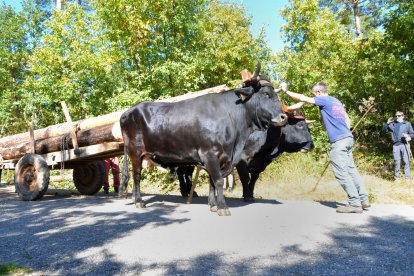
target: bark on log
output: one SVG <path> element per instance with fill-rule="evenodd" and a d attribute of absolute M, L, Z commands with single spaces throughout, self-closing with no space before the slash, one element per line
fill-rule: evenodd
<path fill-rule="evenodd" d="M 108 142 L 122 142 L 123 140 L 120 132 L 119 123 L 112 124 L 103 126 L 99 126 L 92 129 L 82 130 L 77 133 L 77 138 L 79 147 L 88 146 Z M 35 154 L 43 154 L 62 150 L 62 145 L 66 149 L 73 149 L 73 144 L 69 134 L 38 140 L 37 139 L 35 145 Z M 18 145 L 9 147 L 0 147 L 0 153 L 4 160 L 16 159 L 21 157 L 30 150 L 30 142 L 25 142 Z"/>
<path fill-rule="evenodd" d="M 65 123 L 53 125 L 46 128 L 35 130 L 34 134 L 35 140 L 40 140 L 53 137 L 60 136 L 70 132 L 73 128 L 76 131 L 85 130 L 104 125 L 111 124 L 118 122 L 120 117 L 125 110 L 117 112 L 108 114 L 101 116 L 86 119 L 75 122 Z M 0 147 L 8 147 L 15 146 L 22 143 L 26 142 L 30 140 L 30 136 L 29 132 L 27 132 L 1 138 L 0 141 Z"/>

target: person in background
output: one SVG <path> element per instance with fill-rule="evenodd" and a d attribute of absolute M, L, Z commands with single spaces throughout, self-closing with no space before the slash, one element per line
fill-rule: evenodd
<path fill-rule="evenodd" d="M 287 91 L 287 83 L 283 83 L 279 86 L 290 97 L 297 101 L 312 104 L 318 106 L 320 111 L 325 128 L 327 132 L 330 143 L 330 160 L 334 174 L 337 180 L 348 195 L 348 205 L 337 207 L 336 212 L 341 213 L 362 213 L 363 209 L 367 209 L 371 206 L 369 202 L 368 195 L 366 188 L 355 165 L 352 152 L 354 141 L 350 126 L 349 118 L 342 103 L 334 97 L 328 95 L 327 85 L 323 82 L 319 82 L 310 87 L 314 97 L 310 97 L 300 94 Z"/>
<path fill-rule="evenodd" d="M 119 161 L 117 157 L 112 157 L 114 158 L 109 158 L 104 160 L 105 170 L 105 174 L 103 186 L 104 192 L 106 194 L 110 193 L 109 192 L 109 170 L 111 170 L 112 171 L 114 192 L 117 193 L 119 192 L 120 180 L 120 176 Z"/>
<path fill-rule="evenodd" d="M 391 133 L 393 145 L 394 172 L 394 180 L 400 180 L 400 174 L 401 160 L 402 158 L 404 169 L 404 177 L 410 180 L 412 179 L 410 169 L 410 157 L 411 153 L 409 141 L 414 137 L 414 131 L 412 126 L 410 122 L 404 120 L 404 114 L 400 111 L 396 111 L 396 118 L 390 117 L 387 121 L 383 126 L 383 131 L 387 131 Z"/>

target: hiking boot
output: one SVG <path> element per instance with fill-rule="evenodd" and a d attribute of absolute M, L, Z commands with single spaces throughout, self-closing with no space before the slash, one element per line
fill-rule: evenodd
<path fill-rule="evenodd" d="M 362 210 L 363 208 L 364 210 L 370 208 L 371 206 L 370 202 L 368 200 L 361 203 L 362 206 Z"/>
<path fill-rule="evenodd" d="M 336 212 L 339 213 L 362 213 L 363 210 L 361 206 L 345 205 L 346 206 L 341 206 L 336 209 Z"/>
<path fill-rule="evenodd" d="M 119 187 L 114 187 L 114 191 L 115 193 L 119 193 Z"/>
<path fill-rule="evenodd" d="M 104 193 L 107 194 L 109 193 L 109 188 L 104 188 Z"/>

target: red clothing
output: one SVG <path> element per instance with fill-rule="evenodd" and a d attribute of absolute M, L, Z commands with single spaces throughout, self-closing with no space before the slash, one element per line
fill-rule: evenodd
<path fill-rule="evenodd" d="M 120 176 L 119 162 L 117 157 L 113 157 L 115 158 L 111 158 L 104 160 L 105 170 L 106 168 L 106 173 L 104 179 L 103 187 L 107 189 L 109 189 L 109 170 L 111 169 L 113 176 L 113 186 L 117 188 L 120 186 Z"/>

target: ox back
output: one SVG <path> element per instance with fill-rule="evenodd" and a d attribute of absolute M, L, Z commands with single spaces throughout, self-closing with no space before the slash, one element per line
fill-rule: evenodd
<path fill-rule="evenodd" d="M 144 206 L 140 193 L 140 177 L 143 158 L 148 158 L 162 166 L 169 167 L 184 165 L 202 165 L 208 171 L 211 181 L 209 199 L 209 203 L 211 211 L 217 211 L 219 215 L 230 215 L 223 196 L 223 178 L 231 173 L 232 167 L 241 160 L 242 151 L 248 138 L 254 131 L 268 128 L 271 124 L 280 125 L 286 124 L 287 116 L 283 113 L 281 104 L 271 85 L 264 85 L 258 82 L 252 82 L 250 86 L 217 94 L 210 94 L 174 103 L 156 102 L 142 102 L 132 107 L 121 116 L 120 123 L 124 142 L 125 152 L 130 158 L 133 169 L 134 191 L 133 189 L 134 203 Z M 125 195 L 128 178 L 123 178 L 119 196 Z M 128 174 L 124 165 L 124 175 Z M 214 194 L 217 190 L 217 198 Z"/>

